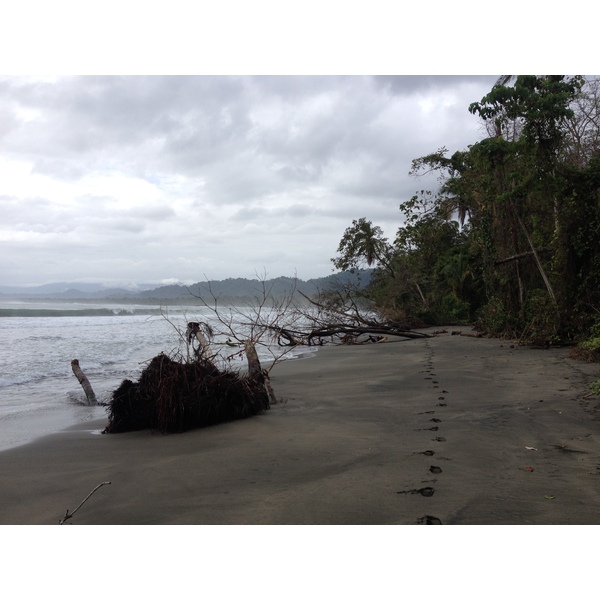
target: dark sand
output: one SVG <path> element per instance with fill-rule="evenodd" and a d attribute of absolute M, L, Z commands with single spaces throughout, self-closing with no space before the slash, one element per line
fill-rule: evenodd
<path fill-rule="evenodd" d="M 568 359 L 568 349 L 536 350 L 493 339 L 479 339 L 447 333 L 423 340 L 391 341 L 382 344 L 321 349 L 310 358 L 276 365 L 271 381 L 282 402 L 262 416 L 177 435 L 142 433 L 97 435 L 105 421 L 79 426 L 27 445 L 0 453 L 0 524 L 57 524 L 69 508 L 72 512 L 99 483 L 107 481 L 68 522 L 74 524 L 414 524 L 428 520 L 445 524 L 600 524 L 600 398 L 589 395 L 589 383 L 598 378 L 598 366 Z"/>

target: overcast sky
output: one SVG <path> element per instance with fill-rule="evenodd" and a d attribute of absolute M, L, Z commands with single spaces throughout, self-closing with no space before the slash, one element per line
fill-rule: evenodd
<path fill-rule="evenodd" d="M 128 284 L 248 277 L 266 271 L 268 277 L 295 276 L 306 279 L 330 274 L 339 239 L 354 219 L 364 217 L 380 225 L 391 239 L 401 224 L 398 206 L 425 183 L 407 175 L 413 159 L 445 146 L 451 151 L 464 149 L 483 135 L 478 119 L 468 112 L 468 105 L 488 92 L 498 75 L 485 76 L 339 76 L 164 76 L 2 77 L 0 83 L 0 283 L 20 285 L 74 280 Z"/>
<path fill-rule="evenodd" d="M 350 3 L 341 0 L 247 1 L 171 0 L 167 3 L 136 0 L 22 0 L 5 4 L 0 21 L 0 285 L 23 285 L 75 280 L 125 285 L 239 277 L 295 275 L 303 279 L 331 274 L 338 242 L 353 219 L 364 217 L 381 226 L 390 239 L 401 224 L 398 205 L 420 189 L 436 186 L 407 176 L 413 159 L 445 146 L 450 151 L 463 150 L 483 136 L 478 119 L 467 111 L 470 103 L 482 99 L 499 75 L 475 76 L 471 73 L 593 72 L 597 53 L 595 37 L 564 26 L 564 16 L 518 0 L 506 0 L 501 9 L 472 0 L 393 4 L 386 0 Z M 415 73 L 409 76 L 385 77 L 362 76 L 371 73 Z M 568 7 L 574 15 L 584 0 L 573 0 Z"/>

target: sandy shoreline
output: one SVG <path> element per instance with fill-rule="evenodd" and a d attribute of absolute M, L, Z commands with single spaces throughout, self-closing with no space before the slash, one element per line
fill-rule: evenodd
<path fill-rule="evenodd" d="M 282 401 L 263 416 L 178 435 L 161 435 L 148 432 L 94 436 L 106 420 L 90 422 L 24 446 L 0 452 L 0 524 L 57 524 L 67 509 L 73 510 L 102 481 L 112 482 L 98 490 L 69 522 L 76 524 L 414 524 L 428 520 L 445 524 L 600 524 L 600 413 L 594 409 L 599 397 L 586 397 L 589 383 L 598 378 L 598 366 L 567 359 L 568 349 L 538 350 L 511 346 L 510 342 L 447 334 L 425 339 L 352 347 L 324 348 L 311 358 L 277 364 L 272 374 L 273 387 Z"/>

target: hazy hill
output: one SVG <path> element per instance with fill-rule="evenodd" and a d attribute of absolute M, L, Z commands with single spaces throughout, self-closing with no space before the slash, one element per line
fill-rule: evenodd
<path fill-rule="evenodd" d="M 279 297 L 288 294 L 295 289 L 307 295 L 314 295 L 320 290 L 324 290 L 351 283 L 357 283 L 359 278 L 349 273 L 341 273 L 306 281 L 287 277 L 280 277 L 263 281 L 240 278 L 231 278 L 218 281 L 198 282 L 189 286 L 175 285 L 163 286 L 155 289 L 141 292 L 135 296 L 140 299 L 157 300 L 189 299 L 195 296 L 208 299 L 214 296 L 223 299 L 251 299 L 262 296 L 263 289 L 267 291 L 270 296 Z M 368 283 L 369 273 L 363 272 L 360 278 L 363 286 Z"/>
<path fill-rule="evenodd" d="M 10 286 L 0 285 L 0 294 L 20 297 L 24 298 L 31 297 L 58 298 L 65 298 L 110 297 L 116 295 L 134 295 L 142 291 L 155 288 L 155 285 L 140 285 L 130 289 L 120 288 L 112 288 L 102 284 L 78 282 L 60 282 L 36 286 Z"/>
<path fill-rule="evenodd" d="M 189 286 L 181 285 L 154 286 L 146 284 L 139 285 L 136 289 L 109 288 L 100 284 L 94 284 L 73 282 L 48 284 L 34 287 L 0 286 L 0 299 L 53 300 L 106 301 L 119 302 L 160 303 L 168 300 L 193 301 L 194 296 L 209 298 L 213 295 L 225 299 L 252 299 L 262 294 L 263 287 L 269 291 L 269 295 L 277 297 L 287 294 L 294 288 L 308 295 L 313 295 L 320 290 L 324 290 L 353 283 L 363 286 L 367 284 L 370 278 L 370 271 L 362 271 L 357 274 L 346 272 L 333 274 L 329 276 L 306 281 L 287 277 L 279 277 L 262 282 L 255 279 L 233 278 L 196 283 Z"/>

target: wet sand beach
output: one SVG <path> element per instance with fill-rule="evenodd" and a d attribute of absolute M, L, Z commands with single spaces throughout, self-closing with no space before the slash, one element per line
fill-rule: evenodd
<path fill-rule="evenodd" d="M 536 350 L 500 340 L 453 335 L 451 331 L 467 333 L 468 328 L 448 328 L 448 332 L 418 340 L 391 340 L 380 344 L 324 348 L 310 358 L 279 363 L 272 371 L 272 384 L 281 401 L 262 416 L 180 434 L 162 435 L 146 431 L 122 434 L 98 435 L 106 420 L 81 425 L 18 448 L 0 452 L 0 524 L 57 524 L 68 508 L 71 512 L 100 482 L 111 481 L 93 494 L 68 523 L 77 524 L 298 524 L 398 525 L 425 524 L 600 524 L 600 398 L 590 395 L 588 385 L 598 377 L 598 366 L 568 359 L 569 349 Z"/>

